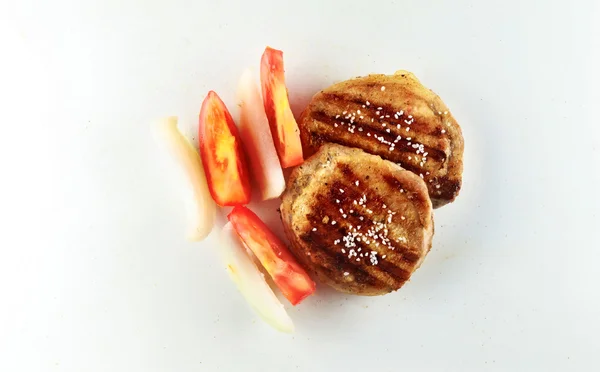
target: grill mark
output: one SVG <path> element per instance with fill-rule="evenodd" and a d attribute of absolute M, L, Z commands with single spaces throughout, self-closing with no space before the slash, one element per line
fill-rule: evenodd
<path fill-rule="evenodd" d="M 361 249 L 360 253 L 378 251 L 378 264 L 374 265 L 370 264 L 369 257 L 360 257 L 361 261 L 356 261 L 347 257 L 348 252 L 345 254 L 341 252 L 342 247 L 339 248 L 331 242 L 327 242 L 318 232 L 310 232 L 301 236 L 301 239 L 308 244 L 316 243 L 320 251 L 326 251 L 329 257 L 335 256 L 335 270 L 350 272 L 360 271 L 362 275 L 360 279 L 355 280 L 361 284 L 367 284 L 367 280 L 371 281 L 376 280 L 385 285 L 397 288 L 411 276 L 412 272 L 401 267 L 392 260 L 382 259 L 381 256 L 386 255 L 391 258 L 408 263 L 411 268 L 414 268 L 414 263 L 419 259 L 419 255 L 411 254 L 410 260 L 406 259 L 404 254 L 398 255 L 396 251 L 382 245 L 376 248 L 362 242 L 355 241 L 356 247 L 352 248 L 358 252 L 359 247 Z M 350 229 L 341 226 L 335 229 L 340 236 L 346 236 Z M 413 255 L 417 258 L 413 260 Z M 368 276 L 373 279 L 367 279 Z"/>
<path fill-rule="evenodd" d="M 334 101 L 338 104 L 351 103 L 361 107 L 360 110 L 371 115 L 373 118 L 379 118 L 382 114 L 393 116 L 398 111 L 398 107 L 390 104 L 371 101 L 372 97 L 369 100 L 370 106 L 362 108 L 366 100 L 361 96 L 352 95 L 338 92 L 321 92 L 322 100 L 326 102 Z M 428 124 L 422 125 L 420 121 L 415 120 L 411 125 L 411 130 L 421 130 L 421 132 L 428 135 L 437 136 L 444 129 L 441 119 L 439 124 L 434 127 Z M 416 97 L 404 89 L 404 96 L 407 102 Z M 410 112 L 405 112 L 403 116 L 407 119 Z M 375 84 L 365 84 L 370 88 L 375 87 Z M 432 109 L 431 113 L 434 117 L 438 117 Z M 406 124 L 402 121 L 401 125 L 405 128 Z M 376 115 L 375 111 L 380 111 L 380 115 Z M 377 85 L 377 89 L 379 89 L 380 85 Z M 382 110 L 377 110 L 380 106 Z"/>
<path fill-rule="evenodd" d="M 462 141 L 459 127 L 452 115 L 445 117 L 439 112 L 449 110 L 435 93 L 431 93 L 416 80 L 411 79 L 410 74 L 404 74 L 389 76 L 379 74 L 373 77 L 369 76 L 359 77 L 333 85 L 317 94 L 303 113 L 301 128 L 303 136 L 303 144 L 312 144 L 306 148 L 307 153 L 314 151 L 326 141 L 359 148 L 367 146 L 366 151 L 397 163 L 406 169 L 418 174 L 423 173 L 434 209 L 454 200 L 460 191 L 462 164 L 455 165 L 456 159 L 460 162 L 462 155 L 462 142 L 457 155 L 453 153 L 456 141 Z M 401 109 L 405 111 L 404 116 L 397 120 L 405 129 L 402 119 L 408 119 L 408 114 L 417 114 L 416 119 L 411 126 L 411 133 L 420 132 L 428 137 L 412 136 L 427 142 L 426 151 L 431 155 L 430 147 L 446 149 L 447 154 L 439 167 L 433 158 L 438 155 L 428 156 L 428 161 L 422 166 L 413 160 L 395 158 L 404 151 L 397 142 L 395 154 L 386 153 L 386 146 L 373 141 L 366 142 L 366 137 L 357 143 L 345 136 L 340 140 L 334 138 L 338 132 L 319 138 L 319 133 L 313 132 L 311 116 L 315 110 L 323 110 L 328 113 L 337 110 L 360 110 L 363 116 L 375 117 L 375 109 L 380 107 L 383 115 L 392 115 Z M 328 131 L 324 123 L 318 130 Z M 387 140 L 392 140 L 384 133 L 378 132 Z M 386 87 L 386 93 L 379 92 L 382 86 Z M 367 99 L 371 105 L 366 106 Z M 391 92 L 393 96 L 387 95 Z"/>
<path fill-rule="evenodd" d="M 345 146 L 361 148 L 368 153 L 380 156 L 384 159 L 401 165 L 405 169 L 417 174 L 429 172 L 434 172 L 442 167 L 441 162 L 438 167 L 432 165 L 433 163 L 429 157 L 427 163 L 422 167 L 416 164 L 408 163 L 406 159 L 396 154 L 391 155 L 388 150 L 388 146 L 380 143 L 376 140 L 371 142 L 374 146 L 379 148 L 384 147 L 384 149 L 376 149 L 374 150 L 366 149 L 355 141 L 348 141 L 328 133 L 319 133 L 318 136 L 321 142 L 333 143 Z M 414 156 L 415 149 L 404 144 L 400 145 L 396 144 L 396 150 L 409 150 L 401 152 L 405 155 Z M 430 166 L 430 168 L 425 168 L 425 166 Z"/>
<path fill-rule="evenodd" d="M 396 284 L 394 289 L 398 289 L 409 279 L 412 274 L 412 272 L 406 270 L 396 265 L 392 262 L 385 259 L 381 259 L 383 260 L 379 260 L 378 264 L 381 268 L 380 270 L 384 271 L 394 278 Z"/>
<path fill-rule="evenodd" d="M 397 236 L 390 235 L 389 238 L 394 250 L 382 244 L 378 247 L 384 247 L 387 251 L 380 254 L 392 255 L 396 259 L 403 261 L 412 266 L 420 259 L 420 254 L 412 252 L 413 250 L 409 245 L 401 244 L 395 241 Z M 365 188 L 362 193 L 354 193 L 355 188 L 345 185 L 338 181 L 334 181 L 332 189 L 334 193 L 340 188 L 345 188 L 344 194 L 348 204 L 339 204 L 341 205 L 352 205 L 352 200 L 358 200 L 364 194 L 367 198 L 367 203 L 372 204 L 377 204 L 376 209 L 381 208 L 381 204 L 384 203 L 378 193 L 373 193 L 371 188 Z M 355 213 L 360 210 L 356 207 L 354 215 L 349 215 L 352 219 L 350 221 L 353 226 L 363 225 L 366 223 L 373 223 L 373 215 L 361 214 Z M 343 174 L 347 174 L 354 175 L 347 164 L 338 164 L 338 167 Z M 401 183 L 396 179 L 386 174 L 383 177 L 388 183 L 390 178 L 395 180 L 394 185 L 401 185 Z M 419 219 L 419 225 L 423 227 L 420 214 L 415 212 Z M 383 221 L 388 217 L 375 216 Z M 408 201 L 414 207 L 415 199 Z M 359 216 L 363 216 L 364 221 L 360 221 Z M 368 248 L 371 250 L 377 250 L 379 249 Z M 369 245 L 364 247 L 370 247 Z"/>
<path fill-rule="evenodd" d="M 378 252 L 378 265 L 371 265 L 368 257 L 363 257 L 359 263 L 349 258 L 339 250 L 343 247 L 333 245 L 333 240 L 340 234 L 340 239 L 350 231 L 345 222 L 350 223 L 354 226 L 360 225 L 371 226 L 374 215 L 380 222 L 386 219 L 378 214 L 383 201 L 381 196 L 386 190 L 377 191 L 377 187 L 355 187 L 354 181 L 358 178 L 363 182 L 365 178 L 369 180 L 369 174 L 358 177 L 354 171 L 349 165 L 338 161 L 334 172 L 339 172 L 343 177 L 332 175 L 333 181 L 324 182 L 326 189 L 325 193 L 317 193 L 314 197 L 317 207 L 316 212 L 306 216 L 311 224 L 319 229 L 315 232 L 310 231 L 298 237 L 313 247 L 312 254 L 320 254 L 322 261 L 313 262 L 329 273 L 328 277 L 332 280 L 339 279 L 342 270 L 352 273 L 354 277 L 354 284 L 376 286 L 377 288 L 398 289 L 410 278 L 421 255 L 411 252 L 410 246 L 396 245 L 393 235 L 388 236 L 395 250 L 381 244 L 377 249 L 361 242 L 355 242 L 363 253 L 373 250 Z M 364 193 L 367 197 L 367 203 L 369 208 L 373 209 L 374 214 L 361 214 L 362 208 L 354 208 L 354 213 L 349 213 L 349 206 L 353 206 L 352 200 L 358 200 Z M 323 225 L 322 220 L 324 214 L 339 222 L 336 227 L 330 225 L 322 227 L 328 231 L 324 233 L 318 228 Z M 341 206 L 348 215 L 347 221 L 341 222 L 339 211 Z M 394 178 L 384 173 L 384 178 L 390 178 L 386 183 L 390 183 Z M 401 267 L 401 262 L 407 263 L 408 269 Z M 340 204 L 335 203 L 335 199 L 340 199 Z M 386 259 L 380 258 L 383 254 L 387 255 Z M 344 189 L 343 193 L 339 193 L 339 189 Z M 366 220 L 360 221 L 360 215 Z M 396 179 L 394 183 L 401 184 Z"/>
<path fill-rule="evenodd" d="M 414 264 L 420 259 L 420 255 L 410 251 L 406 251 L 402 253 L 402 256 L 404 261 L 409 263 Z"/>
<path fill-rule="evenodd" d="M 376 249 L 373 249 L 360 243 L 359 245 L 363 251 L 366 249 L 370 252 L 371 251 L 375 251 L 379 253 L 377 257 L 378 261 L 377 265 L 372 265 L 370 262 L 366 263 L 371 269 L 383 276 L 391 278 L 392 286 L 397 287 L 397 283 L 402 283 L 406 281 L 412 275 L 412 271 L 407 270 L 398 265 L 392 261 L 387 259 L 387 256 L 389 256 L 389 252 L 382 252 Z M 385 253 L 386 259 L 381 258 Z M 366 260 L 370 260 L 369 257 L 365 257 Z"/>
<path fill-rule="evenodd" d="M 356 178 L 356 176 L 355 174 L 347 164 L 339 163 L 338 166 L 338 170 L 339 168 L 342 173 L 342 174 L 352 179 Z"/>
<path fill-rule="evenodd" d="M 310 244 L 315 243 L 319 249 L 319 251 L 328 257 L 328 264 L 335 268 L 335 270 L 349 272 L 353 274 L 356 283 L 379 287 L 388 288 L 389 284 L 365 270 L 360 263 L 348 258 L 346 254 L 340 252 L 341 248 L 333 244 L 333 240 L 339 236 L 339 239 L 346 235 L 347 228 L 340 223 L 335 227 L 331 225 L 331 220 L 341 221 L 334 216 L 338 215 L 339 209 L 339 205 L 331 203 L 335 199 L 328 195 L 318 194 L 314 197 L 318 202 L 320 213 L 310 214 L 306 216 L 311 226 L 317 226 L 317 231 L 301 235 L 301 239 Z M 329 233 L 323 234 L 319 234 L 319 226 L 323 226 L 323 215 L 330 217 L 325 227 Z M 331 195 L 331 190 L 336 190 L 347 186 L 335 183 L 329 189 Z M 331 241 L 325 241 L 326 238 Z"/>
<path fill-rule="evenodd" d="M 383 179 L 389 187 L 395 190 L 398 190 L 403 189 L 407 186 L 405 186 L 395 177 L 393 177 L 385 173 L 382 177 Z"/>
<path fill-rule="evenodd" d="M 319 266 L 331 272 L 337 272 L 337 275 L 331 275 L 330 278 L 332 279 L 339 276 L 342 272 L 351 273 L 354 277 L 356 283 L 366 285 L 382 288 L 388 288 L 389 284 L 372 275 L 362 267 L 361 263 L 348 259 L 346 255 L 340 252 L 337 252 L 331 249 L 332 244 L 324 240 L 321 235 L 310 232 L 306 234 L 301 235 L 300 239 L 307 243 L 319 248 L 317 255 L 318 254 L 323 255 L 325 259 L 321 262 L 319 262 Z M 327 262 L 327 266 L 323 264 Z"/>
<path fill-rule="evenodd" d="M 441 169 L 442 165 L 447 159 L 440 161 L 438 168 L 434 164 L 435 159 L 432 159 L 431 153 L 428 154 L 428 162 L 422 167 L 419 165 L 407 162 L 400 154 L 387 151 L 388 146 L 381 143 L 375 139 L 371 140 L 363 136 L 363 140 L 368 140 L 371 145 L 375 147 L 375 150 L 365 148 L 357 141 L 347 140 L 334 133 L 319 133 L 311 132 L 311 135 L 318 138 L 318 142 L 323 143 L 327 142 L 352 147 L 359 147 L 366 151 L 398 164 L 403 168 L 418 175 L 422 174 L 428 188 L 428 192 L 432 198 L 444 200 L 453 200 L 460 190 L 461 182 L 453 179 L 449 179 L 447 175 L 441 176 L 434 175 Z M 402 154 L 409 154 L 414 157 L 414 149 L 408 146 L 404 140 L 396 144 L 396 151 L 400 150 Z M 390 135 L 377 129 L 370 131 L 381 135 Z M 426 152 L 435 151 L 428 147 L 424 147 Z M 430 175 L 426 174 L 429 171 Z"/>
<path fill-rule="evenodd" d="M 422 174 L 424 174 L 424 178 L 425 178 L 429 179 L 430 175 L 426 175 L 427 170 L 417 165 L 405 163 L 406 162 L 399 162 L 396 164 L 400 164 L 401 167 L 406 170 L 417 175 Z"/>
<path fill-rule="evenodd" d="M 391 188 L 395 190 L 403 189 L 406 190 L 407 194 L 410 195 L 410 199 L 412 204 L 420 204 L 420 207 L 424 209 L 426 208 L 428 196 L 426 196 L 421 193 L 408 191 L 406 186 L 404 185 L 396 178 L 385 173 L 382 177 L 385 183 Z"/>
<path fill-rule="evenodd" d="M 364 245 L 360 242 L 354 242 L 360 244 L 362 249 L 376 250 L 381 254 L 390 255 L 399 260 L 403 261 L 412 266 L 420 259 L 419 255 L 412 252 L 412 248 L 408 245 L 400 244 L 394 240 L 397 238 L 397 236 L 389 235 L 390 243 L 394 249 L 390 247 L 380 244 L 378 249 L 369 245 Z M 377 206 L 369 205 L 376 209 L 368 208 L 374 211 L 381 208 L 384 202 L 378 193 L 372 192 L 372 188 L 364 188 L 362 193 L 355 192 L 356 188 L 344 184 L 338 181 L 334 181 L 332 187 L 333 193 L 336 194 L 335 191 L 341 188 L 345 190 L 343 194 L 345 203 L 340 200 L 340 205 L 352 205 L 352 200 L 358 200 L 364 194 L 367 198 L 367 203 L 376 205 Z M 369 214 L 359 214 L 360 209 L 356 207 L 353 214 L 349 214 L 347 219 L 353 226 L 373 224 L 373 215 Z M 354 180 L 354 173 L 347 164 L 338 163 L 338 168 L 343 174 L 351 177 L 350 180 Z M 382 216 L 376 215 L 380 221 L 385 221 L 388 215 Z M 380 252 L 381 249 L 386 249 L 386 252 Z M 365 219 L 360 221 L 361 216 Z M 339 211 L 339 204 L 336 211 Z M 411 200 L 409 203 L 414 204 Z M 335 198 L 337 195 L 333 195 Z"/>
<path fill-rule="evenodd" d="M 361 198 L 363 194 L 367 197 L 367 202 L 372 208 L 368 208 L 374 211 L 374 213 L 379 212 L 385 202 L 381 196 L 381 194 L 386 193 L 387 190 L 381 190 L 381 192 L 376 188 L 366 188 L 362 187 L 358 193 L 357 187 L 347 185 L 336 179 L 332 184 L 333 185 L 330 191 L 331 196 L 340 199 L 340 205 L 353 205 L 353 200 L 357 200 Z M 365 221 L 356 220 L 355 223 L 362 224 L 369 222 L 373 223 L 373 217 L 377 217 L 378 220 L 385 221 L 387 218 L 387 213 L 382 216 L 378 214 L 368 214 L 358 215 L 356 212 L 360 210 L 356 207 L 355 212 L 357 218 L 363 215 Z M 341 195 L 337 194 L 336 191 L 341 188 L 346 191 Z M 338 168 L 342 169 L 349 166 L 347 165 L 338 163 Z M 385 174 L 383 177 L 384 179 L 391 176 Z M 400 182 L 396 181 L 396 184 L 400 185 Z M 407 201 L 412 204 L 412 200 Z M 408 189 L 406 193 L 410 192 Z"/>
<path fill-rule="evenodd" d="M 360 106 L 364 105 L 366 100 L 361 96 L 356 96 L 335 92 L 322 92 L 321 94 L 324 100 L 333 100 L 339 102 L 350 102 Z M 395 107 L 389 104 L 378 102 L 374 102 L 370 100 L 370 106 L 364 109 L 376 116 L 375 114 L 376 108 L 380 107 L 383 109 L 381 111 L 393 113 L 397 111 Z M 376 84 L 368 83 L 364 85 L 370 88 L 374 88 Z"/>
<path fill-rule="evenodd" d="M 405 245 L 398 245 L 400 246 L 395 246 L 395 250 L 392 251 L 394 258 L 404 262 L 412 267 L 420 258 L 420 254 L 413 252 L 412 248 Z"/>
<path fill-rule="evenodd" d="M 431 182 L 426 182 L 427 189 L 432 198 L 434 197 L 441 198 L 439 197 L 451 198 L 459 192 L 461 183 L 455 180 L 451 180 L 446 177 L 431 177 Z M 396 189 L 404 188 L 402 184 L 397 179 L 386 174 L 383 174 L 383 179 L 389 187 Z M 423 209 L 428 204 L 424 196 L 416 192 L 417 199 L 413 199 L 413 203 L 419 203 Z M 420 172 L 405 166 L 404 167 L 405 169 L 417 174 Z M 441 186 L 438 188 L 434 187 L 437 185 Z M 428 180 L 428 177 L 424 178 Z"/>
<path fill-rule="evenodd" d="M 341 255 L 345 262 L 349 262 L 357 267 L 360 265 L 368 265 L 369 269 L 362 269 L 365 273 L 374 277 L 380 281 L 395 288 L 398 287 L 398 283 L 403 283 L 412 273 L 394 264 L 385 264 L 381 268 L 377 265 L 370 265 L 369 261 L 369 257 L 361 257 L 360 264 L 353 259 L 348 258 L 347 254 L 341 253 L 342 247 L 336 248 L 332 241 L 324 242 L 319 233 L 317 227 L 317 232 L 312 232 L 302 238 L 306 241 L 311 241 L 320 240 L 320 247 L 322 251 L 326 246 L 329 251 L 335 250 L 334 254 Z M 381 244 L 376 248 L 366 243 L 355 241 L 356 247 L 353 248 L 357 251 L 360 247 L 362 253 L 373 251 L 377 251 L 379 255 L 380 263 L 382 262 L 381 255 L 396 255 L 390 248 Z M 358 213 L 359 210 L 357 206 L 354 213 L 349 215 L 344 222 L 353 226 L 372 223 L 372 216 Z M 352 230 L 347 226 L 343 226 L 341 221 L 337 228 L 327 226 L 326 228 L 336 232 L 335 237 L 340 239 L 348 234 Z M 330 189 L 335 195 L 335 190 L 345 189 L 345 194 L 355 190 L 340 182 L 334 182 Z M 321 206 L 320 210 L 328 210 L 324 204 L 332 199 L 331 195 L 326 196 L 318 195 L 316 198 Z M 317 226 L 322 223 L 322 217 L 319 215 L 309 215 L 307 217 L 312 225 Z M 338 165 L 341 172 L 350 177 L 354 176 L 354 172 L 345 164 Z M 352 195 L 347 197 L 348 200 L 357 200 L 360 196 L 353 192 Z M 339 205 L 335 204 L 335 210 L 332 214 L 339 212 Z M 372 193 L 369 193 L 368 200 L 374 200 Z M 365 221 L 360 221 L 359 216 L 365 217 Z M 326 236 L 331 240 L 335 236 Z M 345 271 L 350 271 L 347 267 L 343 267 Z M 393 244 L 395 249 L 400 248 Z M 338 194 L 333 197 L 341 197 Z M 352 202 L 345 202 L 352 205 Z M 339 204 L 347 206 L 349 204 Z M 404 250 L 409 248 L 402 247 Z M 362 278 L 363 281 L 367 279 Z"/>
<path fill-rule="evenodd" d="M 350 186 L 337 180 L 333 182 L 334 187 L 333 191 L 340 189 L 344 189 L 343 199 L 340 199 L 340 205 L 353 206 L 353 200 L 359 200 L 364 194 L 367 199 L 367 203 L 369 203 L 372 208 L 368 208 L 373 210 L 373 214 L 360 214 L 360 210 L 365 207 L 356 206 L 355 210 L 356 220 L 352 220 L 358 224 L 373 222 L 374 217 L 377 217 L 382 220 L 386 219 L 377 215 L 377 207 L 381 208 L 382 200 L 380 193 L 376 192 L 378 190 L 370 187 L 365 187 L 361 188 L 361 192 L 357 192 L 354 185 Z M 348 165 L 337 164 L 339 168 L 343 167 Z M 360 221 L 359 217 L 363 216 L 364 221 Z"/>
<path fill-rule="evenodd" d="M 378 154 L 385 158 L 395 162 L 400 162 L 404 163 L 407 161 L 399 154 L 393 152 L 398 151 L 404 153 L 415 154 L 416 149 L 408 145 L 407 137 L 407 133 L 397 129 L 395 125 L 390 124 L 390 134 L 378 123 L 356 119 L 353 125 L 362 127 L 367 131 L 393 143 L 399 134 L 403 139 L 395 144 L 395 151 L 388 151 L 389 145 L 384 144 L 375 138 L 371 138 L 357 130 L 353 133 L 347 133 L 357 137 L 356 141 L 350 141 L 345 145 L 352 144 L 357 144 L 362 140 L 366 140 L 378 147 L 384 148 Z M 323 111 L 312 111 L 310 117 L 314 120 L 322 123 L 328 126 L 330 133 L 324 133 L 316 132 L 309 128 L 305 129 L 310 132 L 312 136 L 325 137 L 329 137 L 327 142 L 339 141 L 341 139 L 332 137 L 337 133 L 344 134 L 347 132 L 346 125 L 335 127 L 334 124 L 338 120 Z M 446 153 L 442 150 L 423 144 L 425 152 L 428 152 L 428 163 L 434 161 L 442 164 L 447 160 Z M 418 139 L 420 132 L 413 130 L 409 136 L 414 139 L 409 142 L 422 144 Z"/>

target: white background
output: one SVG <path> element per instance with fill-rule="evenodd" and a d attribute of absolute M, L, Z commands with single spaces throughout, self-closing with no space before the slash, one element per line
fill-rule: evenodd
<path fill-rule="evenodd" d="M 64 1 L 2 1 L 0 5 L 0 167 L 0 371 L 400 371 L 527 371 L 600 370 L 600 238 L 600 215 L 599 30 L 599 1 L 337 1 Z M 277 333 L 258 320 L 229 281 L 215 254 L 218 246 L 214 235 L 202 244 L 185 243 L 183 206 L 160 170 L 150 127 L 151 120 L 167 114 L 179 115 L 191 138 L 201 102 L 209 88 L 217 91 L 234 112 L 236 82 L 243 68 L 256 67 L 266 44 L 284 50 L 289 90 L 296 112 L 319 89 L 337 81 L 374 72 L 409 69 L 444 99 L 462 126 L 466 143 L 464 188 L 457 202 L 435 212 L 436 232 L 433 251 L 410 283 L 397 293 L 375 298 L 344 296 L 319 286 L 317 295 L 289 311 L 298 329 L 292 336 Z M 274 226 L 278 225 L 274 202 L 261 212 Z"/>

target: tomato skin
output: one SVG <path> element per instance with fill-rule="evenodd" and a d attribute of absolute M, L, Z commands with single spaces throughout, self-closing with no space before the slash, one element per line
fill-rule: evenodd
<path fill-rule="evenodd" d="M 303 268 L 299 265 L 294 257 L 285 245 L 266 225 L 254 212 L 243 206 L 236 206 L 227 217 L 240 238 L 259 260 L 275 283 L 292 305 L 296 305 L 315 291 L 315 284 Z"/>
<path fill-rule="evenodd" d="M 244 150 L 235 124 L 224 103 L 214 91 L 210 91 L 203 102 L 199 116 L 199 148 L 210 191 L 212 197 L 219 206 L 230 206 L 248 204 L 251 198 L 251 191 L 248 168 Z"/>
<path fill-rule="evenodd" d="M 302 148 L 298 126 L 290 107 L 287 89 L 285 83 L 283 60 L 283 53 L 279 50 L 267 47 L 264 52 L 261 61 L 261 85 L 265 111 L 268 118 L 274 143 L 278 153 L 282 167 L 286 168 L 298 165 L 303 162 L 303 157 Z"/>

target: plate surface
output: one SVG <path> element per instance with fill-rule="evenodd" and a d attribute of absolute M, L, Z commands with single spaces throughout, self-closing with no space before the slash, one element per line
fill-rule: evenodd
<path fill-rule="evenodd" d="M 0 214 L 2 221 L 0 272 L 0 371 L 398 371 L 528 371 L 599 370 L 600 258 L 600 199 L 596 196 L 600 181 L 600 127 L 598 120 L 600 5 L 594 0 L 573 2 L 566 7 L 562 1 L 318 1 L 88 1 L 22 1 L 0 6 L 0 40 L 4 50 L 0 65 L 3 120 L 0 138 Z M 317 90 L 353 76 L 407 69 L 442 97 L 462 126 L 466 143 L 464 185 L 458 201 L 435 212 L 436 230 L 432 252 L 410 282 L 397 293 L 375 298 L 344 296 L 319 285 L 318 294 L 289 311 L 297 327 L 294 335 L 279 334 L 261 322 L 248 308 L 219 263 L 215 233 L 199 245 L 185 242 L 183 206 L 162 172 L 150 129 L 151 120 L 164 115 L 178 115 L 187 135 L 195 139 L 196 114 L 207 91 L 213 88 L 236 113 L 235 88 L 244 67 L 257 68 L 265 44 L 284 50 L 287 81 L 295 112 L 299 112 Z M 279 233 L 278 202 L 252 205 Z"/>

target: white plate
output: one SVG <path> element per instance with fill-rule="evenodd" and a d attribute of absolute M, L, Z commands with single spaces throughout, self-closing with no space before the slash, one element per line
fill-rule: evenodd
<path fill-rule="evenodd" d="M 598 1 L 518 1 L 301 1 L 84 1 L 18 1 L 0 10 L 2 129 L 0 137 L 0 213 L 4 227 L 0 236 L 0 371 L 399 371 L 530 371 L 599 370 L 600 269 L 599 206 L 600 164 Z M 279 334 L 261 322 L 247 307 L 217 260 L 215 234 L 201 244 L 185 243 L 182 205 L 161 173 L 149 125 L 157 116 L 178 115 L 192 138 L 201 101 L 209 89 L 215 89 L 232 109 L 239 74 L 248 66 L 256 68 L 266 44 L 283 50 L 291 98 L 297 112 L 316 91 L 334 82 L 369 73 L 409 69 L 444 99 L 462 126 L 466 143 L 464 186 L 458 201 L 437 211 L 434 248 L 411 282 L 397 293 L 375 298 L 345 296 L 319 286 L 317 295 L 289 311 L 297 326 L 295 335 Z M 277 202 L 258 208 L 278 232 Z"/>

